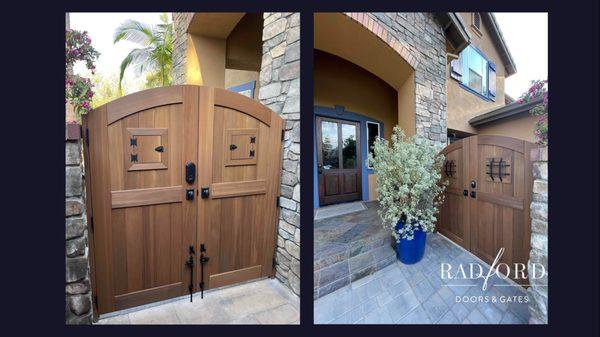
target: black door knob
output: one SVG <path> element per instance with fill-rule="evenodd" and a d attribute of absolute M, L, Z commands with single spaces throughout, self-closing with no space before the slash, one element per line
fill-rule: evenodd
<path fill-rule="evenodd" d="M 476 188 L 476 182 L 475 180 L 471 180 L 470 184 L 471 188 Z"/>
<path fill-rule="evenodd" d="M 476 192 L 475 191 L 471 191 L 470 195 L 472 199 L 473 198 L 476 198 Z"/>

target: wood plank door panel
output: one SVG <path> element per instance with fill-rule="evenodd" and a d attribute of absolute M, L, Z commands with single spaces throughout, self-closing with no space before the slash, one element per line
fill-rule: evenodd
<path fill-rule="evenodd" d="M 316 117 L 317 129 L 317 157 L 319 192 L 319 204 L 325 205 L 362 199 L 361 188 L 361 172 L 360 137 L 360 123 L 321 117 Z"/>
<path fill-rule="evenodd" d="M 442 152 L 445 156 L 445 163 L 443 169 L 442 178 L 449 183 L 444 193 L 445 200 L 440 209 L 440 219 L 438 229 L 441 233 L 459 245 L 466 249 L 470 249 L 470 239 L 468 209 L 469 205 L 469 197 L 464 195 L 464 191 L 468 188 L 468 182 L 466 178 L 469 173 L 468 163 L 469 147 L 467 142 L 458 141 L 445 148 Z"/>
<path fill-rule="evenodd" d="M 531 202 L 532 184 L 532 165 L 528 158 L 530 150 L 534 145 L 525 141 L 512 138 L 497 136 L 476 136 L 471 142 L 477 161 L 472 166 L 473 170 L 472 175 L 477 183 L 477 197 L 472 200 L 474 210 L 471 214 L 472 252 L 486 262 L 491 265 L 501 247 L 505 250 L 500 262 L 509 264 L 520 263 L 528 264 L 530 245 L 530 224 L 529 207 Z"/>
<path fill-rule="evenodd" d="M 446 198 L 440 209 L 438 228 L 439 232 L 470 251 L 488 264 L 492 263 L 501 248 L 506 249 L 499 262 L 508 264 L 521 263 L 527 264 L 530 248 L 530 218 L 529 209 L 532 191 L 532 165 L 527 156 L 534 145 L 525 141 L 507 137 L 480 135 L 456 141 L 445 148 L 442 152 L 446 157 L 446 163 L 452 162 L 456 163 L 456 177 L 448 177 L 449 168 L 446 164 L 441 175 L 450 182 L 445 192 Z M 468 196 L 463 196 L 466 189 Z M 525 280 L 515 280 L 520 283 Z"/>
<path fill-rule="evenodd" d="M 95 294 L 98 298 L 98 313 L 102 314 L 186 294 L 200 290 L 202 279 L 206 289 L 273 275 L 273 259 L 275 250 L 282 153 L 281 140 L 283 121 L 279 116 L 256 101 L 222 89 L 184 85 L 146 90 L 108 103 L 84 117 L 84 122 L 89 131 L 89 142 L 85 141 L 86 173 L 89 177 L 88 192 L 94 229 L 90 239 L 90 256 L 94 257 L 92 274 Z M 186 180 L 186 163 L 194 163 L 197 168 L 192 181 Z M 209 258 L 201 275 L 200 252 Z M 199 187 L 207 188 L 210 192 L 204 199 Z M 193 271 L 186 263 L 191 256 L 194 262 Z"/>
<path fill-rule="evenodd" d="M 187 161 L 196 162 L 197 154 L 197 123 L 187 123 L 197 121 L 198 101 L 198 88 L 189 86 L 153 89 L 127 96 L 96 109 L 85 118 L 89 132 L 89 170 L 91 177 L 91 189 L 94 229 L 95 282 L 97 287 L 98 311 L 101 314 L 181 295 L 188 291 L 190 269 L 184 266 L 189 247 L 195 245 L 196 211 L 196 201 L 185 200 L 184 189 L 196 187 L 186 183 L 184 176 L 184 166 Z"/>
<path fill-rule="evenodd" d="M 198 211 L 199 221 L 198 241 L 206 246 L 206 255 L 210 258 L 203 269 L 206 288 L 213 288 L 256 278 L 273 275 L 272 260 L 274 255 L 276 232 L 276 220 L 278 216 L 277 199 L 279 195 L 280 174 L 282 157 L 281 146 L 282 119 L 272 111 L 250 99 L 224 90 L 202 87 L 200 93 L 200 143 L 199 166 L 201 187 L 209 188 L 210 194 L 206 199 L 201 199 Z"/>

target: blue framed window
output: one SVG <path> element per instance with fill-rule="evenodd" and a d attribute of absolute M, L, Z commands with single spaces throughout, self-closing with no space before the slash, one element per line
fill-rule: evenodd
<path fill-rule="evenodd" d="M 229 87 L 228 90 L 239 93 L 250 98 L 254 98 L 255 82 L 257 81 L 251 81 L 237 86 Z"/>
<path fill-rule="evenodd" d="M 458 60 L 452 60 L 450 76 L 460 82 L 463 87 L 485 99 L 491 100 L 495 100 L 496 94 L 496 65 L 485 57 L 482 52 L 470 45 L 462 51 Z"/>
<path fill-rule="evenodd" d="M 380 124 L 376 122 L 366 121 L 367 141 L 367 148 L 369 153 L 374 156 L 374 151 L 373 149 L 374 143 L 377 137 L 380 137 Z M 373 169 L 373 167 L 371 167 L 367 162 L 367 166 L 369 169 Z"/>

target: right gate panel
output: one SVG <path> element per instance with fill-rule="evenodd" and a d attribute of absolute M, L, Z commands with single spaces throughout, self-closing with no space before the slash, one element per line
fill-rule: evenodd
<path fill-rule="evenodd" d="M 501 247 L 505 250 L 499 262 L 511 265 L 516 262 L 527 264 L 530 248 L 530 220 L 529 207 L 531 202 L 532 184 L 532 167 L 528 157 L 530 150 L 534 145 L 525 141 L 508 137 L 480 135 L 463 139 L 450 144 L 441 152 L 446 156 L 442 176 L 449 183 L 445 192 L 445 200 L 440 209 L 438 228 L 439 232 L 476 255 L 488 264 L 492 264 Z"/>
<path fill-rule="evenodd" d="M 248 280 L 272 275 L 272 264 L 275 245 L 281 161 L 281 141 L 282 119 L 273 112 L 257 102 L 238 94 L 223 90 L 203 87 L 200 92 L 200 152 L 199 163 L 201 188 L 209 188 L 209 194 L 200 200 L 199 215 L 199 243 L 204 244 L 209 260 L 204 267 L 204 281 L 207 288 L 214 288 Z"/>
<path fill-rule="evenodd" d="M 531 200 L 531 165 L 527 157 L 531 145 L 525 141 L 507 137 L 482 135 L 471 138 L 472 152 L 476 161 L 471 162 L 472 174 L 477 183 L 477 195 L 471 208 L 471 226 L 472 238 L 471 249 L 478 257 L 491 264 L 501 248 L 505 249 L 501 262 L 511 264 L 516 262 L 527 263 L 530 247 L 530 228 L 529 207 Z"/>

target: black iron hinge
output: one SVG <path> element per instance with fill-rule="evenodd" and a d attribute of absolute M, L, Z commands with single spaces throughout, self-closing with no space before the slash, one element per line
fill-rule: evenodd
<path fill-rule="evenodd" d="M 285 130 L 282 129 L 281 134 L 281 140 L 283 141 L 285 139 L 284 134 L 285 134 Z"/>
<path fill-rule="evenodd" d="M 98 308 L 98 297 L 96 294 L 94 297 L 94 301 L 93 299 L 95 307 Z"/>
<path fill-rule="evenodd" d="M 276 206 L 279 207 L 280 207 L 280 197 L 278 197 L 280 196 L 276 197 Z"/>
<path fill-rule="evenodd" d="M 94 230 L 94 220 L 93 216 L 90 216 L 90 226 L 92 233 Z"/>
<path fill-rule="evenodd" d="M 86 141 L 86 146 L 90 147 L 89 146 L 89 128 L 86 127 L 85 135 L 86 139 L 85 137 Z"/>
<path fill-rule="evenodd" d="M 277 264 L 276 257 L 274 256 L 272 260 L 272 268 L 276 268 Z"/>

